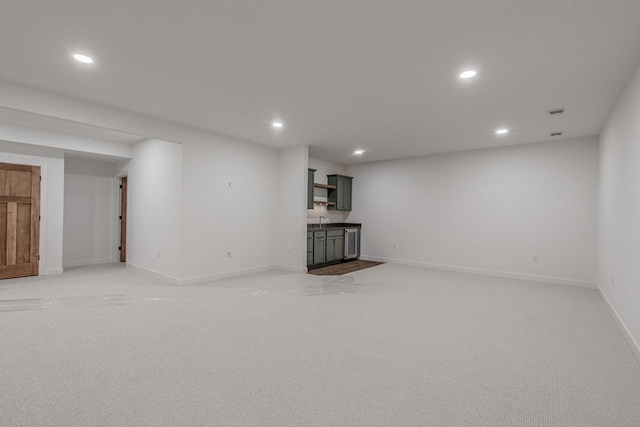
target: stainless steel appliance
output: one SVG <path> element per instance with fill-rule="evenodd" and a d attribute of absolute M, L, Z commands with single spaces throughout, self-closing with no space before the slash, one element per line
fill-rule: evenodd
<path fill-rule="evenodd" d="M 351 259 L 358 258 L 360 254 L 359 245 L 359 228 L 346 228 L 345 231 L 345 236 L 344 243 L 345 241 L 344 255 L 344 259 Z"/>

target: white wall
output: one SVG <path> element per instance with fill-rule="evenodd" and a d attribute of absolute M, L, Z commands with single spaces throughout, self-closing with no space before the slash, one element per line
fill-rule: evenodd
<path fill-rule="evenodd" d="M 64 244 L 63 267 L 69 267 L 114 262 L 116 239 L 116 233 L 114 220 L 116 191 L 115 165 L 111 163 L 66 157 L 65 161 L 64 222 Z"/>
<path fill-rule="evenodd" d="M 0 162 L 23 164 L 41 167 L 41 175 L 42 179 L 41 192 L 40 253 L 39 275 L 45 275 L 62 273 L 63 247 L 64 179 L 64 155 L 61 151 L 35 146 L 26 146 L 12 142 L 0 141 Z"/>
<path fill-rule="evenodd" d="M 347 175 L 347 168 L 343 165 L 336 163 L 310 157 L 308 163 L 308 168 L 316 169 L 314 182 L 318 183 L 327 184 L 327 175 L 338 174 Z M 325 216 L 326 222 L 323 218 L 323 223 L 341 223 L 346 222 L 350 212 L 330 210 L 324 205 L 314 205 L 314 209 L 308 210 L 308 223 L 319 223 L 320 216 Z M 327 201 L 327 189 L 315 188 L 315 200 L 323 201 Z"/>
<path fill-rule="evenodd" d="M 599 228 L 598 285 L 630 336 L 639 352 L 640 334 L 640 271 L 638 260 L 640 256 L 640 67 L 638 67 L 620 99 L 600 137 L 600 181 Z"/>
<path fill-rule="evenodd" d="M 276 262 L 280 267 L 301 272 L 306 271 L 306 222 L 308 147 L 304 146 L 299 146 L 279 150 L 279 168 L 277 194 L 277 223 L 276 232 L 273 241 L 277 243 L 274 248 L 277 252 Z"/>
<path fill-rule="evenodd" d="M 363 222 L 362 251 L 365 257 L 376 258 L 500 275 L 595 287 L 597 183 L 598 177 L 598 142 L 596 138 L 569 140 L 355 165 L 349 168 L 354 180 L 352 222 Z M 538 262 L 531 262 L 535 253 L 538 258 Z"/>
<path fill-rule="evenodd" d="M 162 275 L 173 281 L 178 281 L 181 276 L 181 268 L 182 254 L 181 250 L 182 224 L 182 145 L 170 142 L 151 139 L 133 144 L 133 159 L 115 173 L 119 174 L 128 173 L 128 203 L 127 264 Z"/>
<path fill-rule="evenodd" d="M 278 181 L 278 150 L 210 133 L 206 139 L 194 138 L 184 142 L 183 221 L 183 279 L 190 282 L 219 278 L 228 273 L 264 269 L 276 263 L 277 254 L 274 245 L 278 187 L 284 184 Z M 231 251 L 233 256 L 227 257 L 227 251 Z"/>

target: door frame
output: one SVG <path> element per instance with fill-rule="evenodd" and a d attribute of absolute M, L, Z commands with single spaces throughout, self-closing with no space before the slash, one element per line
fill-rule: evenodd
<path fill-rule="evenodd" d="M 115 193 L 114 214 L 114 226 L 113 228 L 114 232 L 113 237 L 114 241 L 112 257 L 113 256 L 113 263 L 120 263 L 120 252 L 119 248 L 120 244 L 121 224 L 119 217 L 121 209 L 121 195 L 120 191 L 121 179 L 126 177 L 129 182 L 130 172 L 126 170 L 115 175 L 114 189 Z M 126 238 L 127 254 L 129 253 L 130 221 L 130 191 L 127 191 L 127 219 Z M 123 264 L 127 265 L 128 261 Z"/>

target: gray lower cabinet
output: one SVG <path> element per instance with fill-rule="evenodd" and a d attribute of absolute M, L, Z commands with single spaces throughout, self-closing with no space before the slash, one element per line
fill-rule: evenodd
<path fill-rule="evenodd" d="M 327 232 L 326 255 L 326 262 L 330 262 L 344 259 L 344 230 L 332 230 Z"/>
<path fill-rule="evenodd" d="M 309 266 L 313 265 L 313 232 L 307 232 L 307 266 Z"/>
<path fill-rule="evenodd" d="M 307 266 L 317 265 L 344 260 L 344 243 L 345 245 L 344 229 L 338 229 L 334 230 L 307 232 Z"/>
<path fill-rule="evenodd" d="M 313 265 L 321 264 L 326 262 L 326 231 L 317 231 L 313 233 Z"/>

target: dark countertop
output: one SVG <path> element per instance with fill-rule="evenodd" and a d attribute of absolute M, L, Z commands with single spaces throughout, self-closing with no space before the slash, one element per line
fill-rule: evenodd
<path fill-rule="evenodd" d="M 330 223 L 326 224 L 322 224 L 322 227 L 318 224 L 307 224 L 307 231 L 320 231 L 334 229 L 357 228 L 361 228 L 361 224 L 357 223 Z"/>

